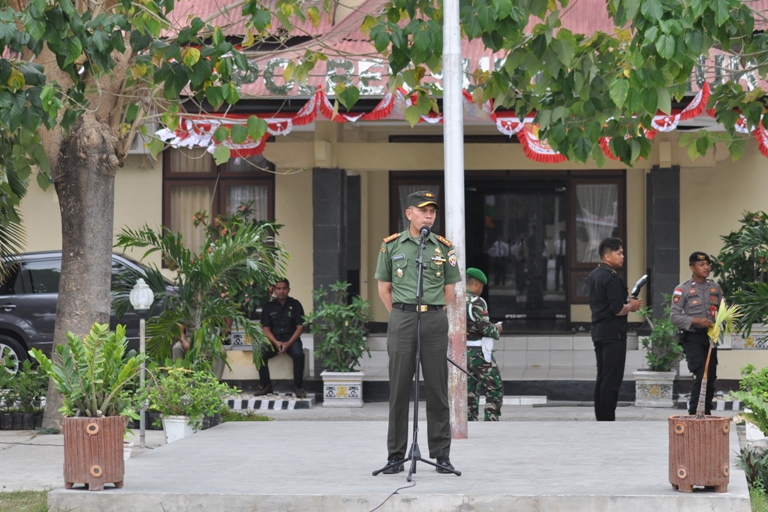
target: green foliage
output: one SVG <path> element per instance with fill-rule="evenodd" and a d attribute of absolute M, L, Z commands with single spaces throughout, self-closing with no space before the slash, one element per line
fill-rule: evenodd
<path fill-rule="evenodd" d="M 739 384 L 740 390 L 753 394 L 765 400 L 768 400 L 768 367 L 764 367 L 758 372 L 755 371 L 754 365 L 749 364 L 741 369 L 742 378 Z"/>
<path fill-rule="evenodd" d="M 213 239 L 210 234 L 199 254 L 184 245 L 182 236 L 164 227 L 158 232 L 146 226 L 137 231 L 126 228 L 118 235 L 117 248 L 146 248 L 143 258 L 158 251 L 166 267 L 175 274 L 175 289 L 169 291 L 164 284 L 161 270 L 154 265 L 147 267 L 147 281 L 162 309 L 158 316 L 150 318 L 147 323 L 147 350 L 156 361 L 171 357 L 171 347 L 179 337 L 179 325 L 185 325 L 191 346 L 186 356 L 189 361 L 225 359 L 221 339 L 230 328 L 241 328 L 252 341 L 255 355 L 261 352 L 255 348 L 267 341 L 259 325 L 250 322 L 241 307 L 240 297 L 249 289 L 266 290 L 284 271 L 284 263 L 288 256 L 274 238 L 275 226 L 268 223 L 241 223 L 240 228 Z M 123 290 L 117 300 L 125 304 L 129 290 Z"/>
<path fill-rule="evenodd" d="M 651 145 L 644 132 L 657 112 L 671 113 L 673 101 L 685 96 L 696 61 L 716 46 L 741 57 L 750 71 L 755 70 L 765 79 L 768 59 L 768 35 L 754 31 L 756 14 L 748 3 L 735 0 L 702 1 L 606 0 L 607 10 L 617 28 L 613 33 L 575 34 L 561 26 L 561 17 L 570 2 L 566 0 L 469 0 L 461 2 L 460 19 L 463 36 L 470 40 L 479 39 L 490 52 L 501 54 L 503 64 L 490 72 L 470 69 L 477 90 L 472 95 L 478 103 L 494 100 L 494 106 L 512 109 L 521 117 L 534 111 L 543 136 L 554 149 L 573 160 L 584 161 L 591 157 L 602 163 L 599 137 L 611 137 L 610 148 L 626 164 L 650 155 Z M 386 55 L 391 69 L 390 90 L 416 77 L 413 92 L 421 98 L 437 92 L 421 80 L 427 67 L 435 74 L 442 70 L 442 7 L 429 0 L 390 0 L 376 17 L 367 16 L 362 24 L 376 50 Z M 695 143 L 687 140 L 690 154 L 704 155 L 719 140 L 737 156 L 743 152 L 746 135 L 737 133 L 735 126 L 741 112 L 753 127 L 759 123 L 765 110 L 762 91 L 746 92 L 738 83 L 738 78 L 725 80 L 713 90 L 709 107 L 715 107 L 717 119 L 727 127 L 725 135 L 701 134 Z"/>
<path fill-rule="evenodd" d="M 652 329 L 651 334 L 642 340 L 642 346 L 647 351 L 645 355 L 649 370 L 662 372 L 671 371 L 683 357 L 683 349 L 679 342 L 677 329 L 671 321 L 670 295 L 665 295 L 663 303 L 664 313 L 662 317 L 652 322 L 652 312 L 650 308 L 642 308 L 639 312 L 649 323 Z"/>
<path fill-rule="evenodd" d="M 200 428 L 203 417 L 212 416 L 220 411 L 225 398 L 231 394 L 239 392 L 236 388 L 231 388 L 225 383 L 219 382 L 211 372 L 205 369 L 189 369 L 181 367 L 159 367 L 149 370 L 147 386 L 142 390 L 137 391 L 134 399 L 138 409 L 141 403 L 147 403 L 149 409 L 158 411 L 164 415 L 189 416 L 196 428 Z"/>
<path fill-rule="evenodd" d="M 751 491 L 757 491 L 761 496 L 764 505 L 768 505 L 765 503 L 765 491 L 768 486 L 768 451 L 761 447 L 752 445 L 742 447 L 738 456 L 737 463 L 744 472 Z M 768 510 L 768 506 L 764 507 Z"/>
<path fill-rule="evenodd" d="M 768 214 L 759 210 L 758 212 L 746 212 L 740 222 L 741 228 L 721 237 L 723 245 L 713 264 L 713 273 L 718 279 L 728 303 L 738 305 L 743 315 L 740 321 L 740 329 L 748 335 L 753 323 L 762 323 L 768 321 Z"/>
<path fill-rule="evenodd" d="M 235 213 L 219 215 L 209 224 L 207 211 L 200 211 L 195 213 L 193 222 L 195 227 L 202 225 L 206 228 L 209 241 L 218 241 L 226 237 L 233 237 L 241 230 L 247 227 L 257 229 L 262 227 L 273 237 L 277 236 L 279 231 L 283 226 L 279 224 L 255 220 L 251 201 L 240 204 Z M 255 319 L 255 311 L 260 305 L 264 304 L 269 300 L 271 283 L 252 281 L 234 281 L 223 290 L 230 298 L 238 303 L 242 312 L 250 319 Z"/>
<path fill-rule="evenodd" d="M 762 433 L 768 435 L 768 401 L 760 396 L 751 392 L 741 391 L 733 391 L 729 393 L 733 399 L 742 401 L 747 409 L 748 407 L 752 412 L 744 412 L 740 414 L 741 417 L 758 427 Z"/>
<path fill-rule="evenodd" d="M 765 486 L 751 485 L 749 491 L 750 496 L 751 508 L 752 512 L 768 512 L 768 496 L 766 495 Z"/>
<path fill-rule="evenodd" d="M 305 321 L 311 324 L 311 333 L 320 335 L 321 341 L 315 345 L 315 354 L 321 359 L 324 366 L 329 370 L 335 372 L 347 372 L 354 371 L 364 353 L 370 354 L 366 339 L 365 324 L 368 319 L 369 303 L 356 295 L 350 303 L 347 290 L 350 283 L 338 282 L 330 286 L 330 300 L 324 288 L 313 291 L 313 297 L 316 307 L 305 317 Z"/>
<path fill-rule="evenodd" d="M 71 332 L 67 333 L 67 343 L 57 346 L 52 361 L 38 349 L 31 349 L 30 354 L 39 364 L 39 369 L 52 379 L 56 390 L 63 395 L 63 403 L 60 412 L 65 416 L 98 417 L 124 415 L 137 418 L 125 391 L 137 376 L 144 356 L 128 350 L 124 326 L 118 325 L 115 332 L 110 332 L 108 324 L 94 324 L 89 334 L 83 339 Z"/>
<path fill-rule="evenodd" d="M 4 377 L 0 371 L 0 389 L 4 389 L 3 398 L 6 409 L 12 409 L 21 412 L 34 412 L 41 409 L 41 400 L 46 396 L 47 390 L 48 378 L 45 373 L 33 370 L 32 365 L 30 360 L 25 360 L 22 366 L 16 374 L 12 376 L 8 374 Z"/>
<path fill-rule="evenodd" d="M 240 412 L 227 408 L 222 413 L 222 422 L 239 422 L 262 421 L 271 421 L 272 419 L 267 416 L 259 414 L 252 410 L 248 410 L 244 412 Z"/>

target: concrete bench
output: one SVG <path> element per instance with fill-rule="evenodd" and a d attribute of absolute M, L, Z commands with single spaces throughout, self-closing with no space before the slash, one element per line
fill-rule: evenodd
<path fill-rule="evenodd" d="M 258 371 L 253 363 L 252 352 L 250 348 L 227 349 L 227 361 L 231 369 L 225 367 L 222 380 L 252 380 L 259 381 Z M 282 354 L 268 360 L 271 380 L 288 380 L 293 381 L 293 360 L 286 354 Z M 313 338 L 311 334 L 307 335 L 303 334 L 301 338 L 305 357 L 304 378 L 309 378 L 313 365 Z"/>

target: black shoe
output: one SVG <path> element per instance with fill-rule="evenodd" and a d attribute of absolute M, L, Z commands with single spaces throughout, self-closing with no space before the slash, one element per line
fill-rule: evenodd
<path fill-rule="evenodd" d="M 299 399 L 306 399 L 307 395 L 307 393 L 302 388 L 294 387 L 296 397 Z"/>
<path fill-rule="evenodd" d="M 438 457 L 436 460 L 437 465 L 436 470 L 438 473 L 445 474 L 453 474 L 454 467 L 451 463 L 448 456 L 444 456 L 442 457 Z"/>
<path fill-rule="evenodd" d="M 396 474 L 404 471 L 404 464 L 395 465 L 391 467 L 390 465 L 398 461 L 402 460 L 402 458 L 398 456 L 390 456 L 387 463 L 388 468 L 381 472 L 384 474 Z"/>
<path fill-rule="evenodd" d="M 267 395 L 273 393 L 273 390 L 271 384 L 267 384 L 269 385 L 262 387 L 255 392 L 254 392 L 253 396 L 256 397 Z"/>

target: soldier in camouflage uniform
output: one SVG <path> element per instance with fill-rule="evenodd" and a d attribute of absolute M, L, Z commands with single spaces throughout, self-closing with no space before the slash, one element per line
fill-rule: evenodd
<path fill-rule="evenodd" d="M 484 416 L 484 421 L 498 421 L 503 400 L 503 385 L 495 359 L 492 353 L 492 340 L 497 340 L 501 331 L 501 325 L 490 323 L 486 303 L 480 296 L 484 287 L 487 283 L 487 276 L 477 268 L 470 268 L 466 270 L 467 276 L 467 369 L 477 380 L 469 378 L 467 387 L 468 415 L 468 421 L 478 421 L 480 396 L 478 389 L 481 384 L 485 387 L 486 401 Z"/>

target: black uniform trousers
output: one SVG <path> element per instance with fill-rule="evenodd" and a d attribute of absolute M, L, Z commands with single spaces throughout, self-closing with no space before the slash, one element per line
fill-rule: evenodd
<path fill-rule="evenodd" d="M 619 392 L 623 379 L 625 366 L 627 343 L 626 338 L 621 340 L 599 341 L 593 341 L 595 349 L 597 368 L 597 375 L 594 394 L 594 403 L 596 421 L 615 421 L 615 412 L 617 405 Z"/>
<path fill-rule="evenodd" d="M 695 415 L 700 395 L 706 359 L 709 347 L 709 339 L 705 330 L 699 331 L 686 331 L 684 335 L 683 346 L 684 352 L 689 370 L 695 376 L 695 380 L 692 386 L 688 411 L 690 415 Z M 715 393 L 715 389 L 717 358 L 717 348 L 715 345 L 712 351 L 707 378 L 707 386 L 705 394 L 705 414 L 711 414 L 712 401 Z"/>
<path fill-rule="evenodd" d="M 305 364 L 305 357 L 302 344 L 301 339 L 297 339 L 293 344 L 288 347 L 285 353 L 291 357 L 293 361 L 294 385 L 299 389 L 303 388 L 303 376 Z M 260 384 L 262 388 L 271 383 L 269 368 L 267 363 L 269 359 L 279 355 L 275 346 L 270 342 L 262 345 L 261 353 L 263 364 L 259 370 Z"/>
<path fill-rule="evenodd" d="M 420 355 L 425 391 L 428 441 L 430 458 L 449 456 L 451 440 L 448 394 L 448 377 L 447 358 L 448 336 L 448 318 L 443 309 L 421 313 L 421 336 Z M 405 458 L 408 439 L 409 404 L 414 380 L 418 313 L 393 308 L 389 317 L 387 335 L 387 346 L 389 362 L 390 394 L 389 398 L 388 455 Z"/>

